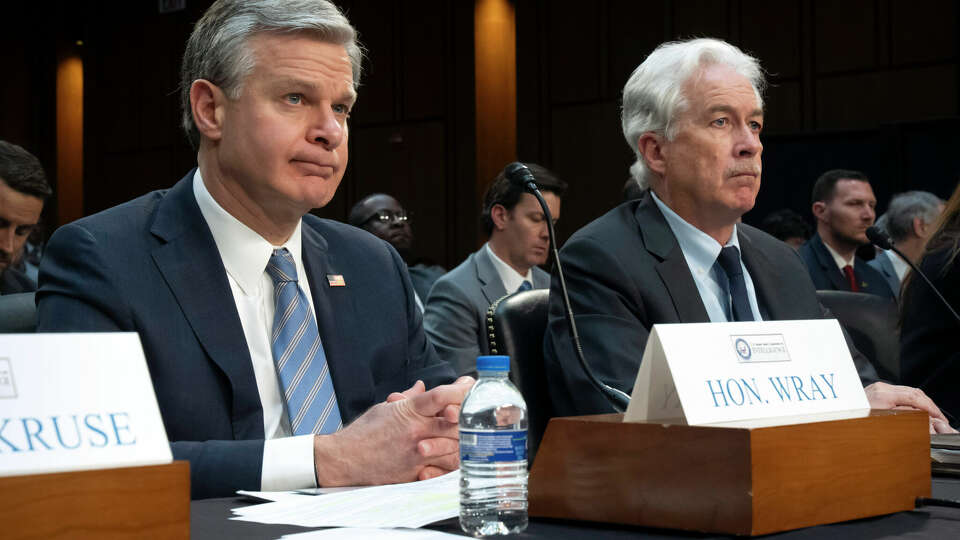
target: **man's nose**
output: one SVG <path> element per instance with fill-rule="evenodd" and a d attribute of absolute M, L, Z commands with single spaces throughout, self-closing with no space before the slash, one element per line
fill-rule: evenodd
<path fill-rule="evenodd" d="M 339 117 L 332 111 L 328 110 L 319 113 L 312 118 L 312 123 L 308 131 L 307 137 L 310 142 L 317 143 L 324 145 L 327 150 L 333 150 L 339 146 L 343 142 L 345 127 L 341 125 Z"/>

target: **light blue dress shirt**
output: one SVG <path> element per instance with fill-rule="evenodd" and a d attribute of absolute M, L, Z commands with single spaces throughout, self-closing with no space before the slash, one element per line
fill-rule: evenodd
<path fill-rule="evenodd" d="M 717 259 L 722 248 L 726 246 L 736 246 L 741 253 L 741 264 L 750 306 L 756 321 L 762 320 L 759 309 L 754 285 L 749 272 L 744 264 L 735 225 L 730 238 L 723 247 L 716 240 L 687 222 L 668 207 L 651 190 L 651 196 L 665 218 L 678 243 L 693 277 L 707 313 L 711 322 L 728 322 L 733 320 L 732 305 L 726 273 L 717 265 Z"/>

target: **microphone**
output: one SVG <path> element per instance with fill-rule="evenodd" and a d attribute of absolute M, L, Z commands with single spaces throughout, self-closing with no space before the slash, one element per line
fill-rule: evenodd
<path fill-rule="evenodd" d="M 547 224 L 551 249 L 556 267 L 566 313 L 566 318 L 573 341 L 575 352 L 582 369 L 591 383 L 607 400 L 617 412 L 624 412 L 629 404 L 630 398 L 627 394 L 600 381 L 590 368 L 584 356 L 569 297 L 556 242 L 552 216 L 548 207 L 539 190 L 534 176 L 527 166 L 519 162 L 515 162 L 508 165 L 505 169 L 505 176 L 510 182 L 521 186 L 525 190 L 536 197 L 545 215 Z"/>
<path fill-rule="evenodd" d="M 901 259 L 909 265 L 914 272 L 922 278 L 955 318 L 960 322 L 960 317 L 954 309 L 922 271 L 907 257 L 902 252 L 896 248 L 888 235 L 875 226 L 870 226 L 866 231 L 866 235 L 872 244 L 883 249 L 892 251 L 898 255 Z"/>

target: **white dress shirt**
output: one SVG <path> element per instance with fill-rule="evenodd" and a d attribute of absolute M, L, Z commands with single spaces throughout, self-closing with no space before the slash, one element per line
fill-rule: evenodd
<path fill-rule="evenodd" d="M 526 275 L 520 274 L 512 267 L 497 256 L 490 247 L 488 242 L 485 247 L 503 284 L 507 294 L 511 294 L 517 291 L 524 281 L 529 281 L 532 287 L 534 285 L 532 275 L 532 269 L 528 269 Z"/>
<path fill-rule="evenodd" d="M 846 265 L 848 265 L 855 269 L 856 256 L 855 252 L 849 259 L 846 259 L 842 256 L 828 244 L 824 240 L 823 244 L 831 255 L 837 265 L 838 269 L 843 273 L 843 269 Z M 847 275 L 843 274 L 845 278 Z"/>
<path fill-rule="evenodd" d="M 293 437 L 280 382 L 274 362 L 270 340 L 275 309 L 273 281 L 266 272 L 266 267 L 274 249 L 287 248 L 295 262 L 300 286 L 310 303 L 310 314 L 315 317 L 312 298 L 301 256 L 301 223 L 283 246 L 274 246 L 230 214 L 215 201 L 206 188 L 198 168 L 193 180 L 194 193 L 202 215 L 212 234 L 226 271 L 249 351 L 263 412 L 265 440 L 261 478 L 261 491 L 291 490 L 316 486 L 313 450 L 313 434 Z"/>
<path fill-rule="evenodd" d="M 730 238 L 723 247 L 716 240 L 687 222 L 668 207 L 651 190 L 651 196 L 665 218 L 678 243 L 693 277 L 700 296 L 711 322 L 732 322 L 732 302 L 729 291 L 727 276 L 716 263 L 722 248 L 726 246 L 735 246 L 741 253 L 740 263 L 750 306 L 756 321 L 762 320 L 752 279 L 743 261 L 735 224 Z"/>

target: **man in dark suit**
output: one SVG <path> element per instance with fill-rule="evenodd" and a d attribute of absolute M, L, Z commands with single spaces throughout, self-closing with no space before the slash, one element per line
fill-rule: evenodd
<path fill-rule="evenodd" d="M 487 312 L 491 304 L 503 296 L 522 290 L 549 287 L 549 274 L 536 266 L 546 262 L 549 251 L 549 238 L 545 216 L 536 198 L 506 178 L 502 170 L 488 188 L 484 198 L 481 222 L 489 241 L 459 265 L 436 281 L 427 301 L 424 314 L 425 329 L 441 358 L 448 362 L 459 375 L 475 372 L 477 356 L 489 354 Z M 559 219 L 561 199 L 567 184 L 544 167 L 531 163 L 527 166 L 535 177 L 554 220 Z"/>
<path fill-rule="evenodd" d="M 708 38 L 661 45 L 636 69 L 624 88 L 622 118 L 624 135 L 638 157 L 631 172 L 649 191 L 643 198 L 624 203 L 575 233 L 560 252 L 585 356 L 602 381 L 626 392 L 631 392 L 651 327 L 655 324 L 825 318 L 826 314 L 795 250 L 755 228 L 739 223 L 740 216 L 753 207 L 760 184 L 763 74 L 756 60 L 724 42 Z M 545 342 L 546 369 L 554 406 L 558 415 L 586 414 L 612 411 L 611 406 L 590 386 L 576 359 L 555 275 Z M 928 410 L 941 430 L 949 428 L 936 406 L 918 390 L 877 382 L 867 387 L 868 398 L 874 407 L 909 405 Z M 851 347 L 863 383 L 876 381 L 876 370 Z"/>
<path fill-rule="evenodd" d="M 828 171 L 819 177 L 814 186 L 812 196 L 812 210 L 816 220 L 817 233 L 800 248 L 800 254 L 817 290 L 837 290 L 869 293 L 891 298 L 895 296 L 888 282 L 878 271 L 856 256 L 857 248 L 870 243 L 864 231 L 874 224 L 876 200 L 867 175 L 858 171 L 837 169 Z"/>
<path fill-rule="evenodd" d="M 0 294 L 11 294 L 34 291 L 37 285 L 24 273 L 16 269 L 14 265 L 21 256 L 25 244 L 30 234 L 37 226 L 47 197 L 52 193 L 39 160 L 20 146 L 0 140 Z"/>
<path fill-rule="evenodd" d="M 407 263 L 407 267 L 415 292 L 415 299 L 418 307 L 422 313 L 431 287 L 438 278 L 447 272 L 439 265 L 431 264 L 415 259 L 413 247 L 414 239 L 409 212 L 405 210 L 397 199 L 384 193 L 374 193 L 363 198 L 352 207 L 348 215 L 348 224 L 361 228 L 390 243 Z"/>
<path fill-rule="evenodd" d="M 175 459 L 190 459 L 193 497 L 228 496 L 237 489 L 276 490 L 302 487 L 404 482 L 433 476 L 457 467 L 456 414 L 471 380 L 424 389 L 454 379 L 426 340 L 404 263 L 388 244 L 352 227 L 307 215 L 308 210 L 330 202 L 347 166 L 347 118 L 355 99 L 361 56 L 352 26 L 333 4 L 319 0 L 290 4 L 244 0 L 221 0 L 212 5 L 195 27 L 186 47 L 182 72 L 183 124 L 198 149 L 198 166 L 170 190 L 156 192 L 62 227 L 54 234 L 40 268 L 39 331 L 138 331 Z"/>

